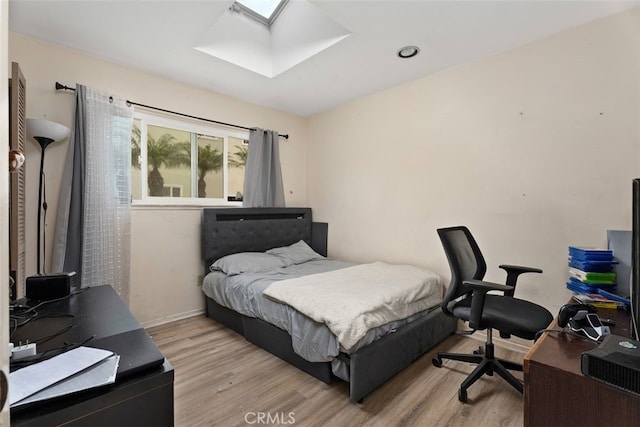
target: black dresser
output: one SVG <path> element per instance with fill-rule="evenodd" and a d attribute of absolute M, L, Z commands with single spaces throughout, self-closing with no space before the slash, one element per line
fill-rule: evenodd
<path fill-rule="evenodd" d="M 17 329 L 10 340 L 15 343 L 36 342 L 48 337 L 54 337 L 37 346 L 38 353 L 72 344 L 78 344 L 112 351 L 121 356 L 115 383 L 60 398 L 13 408 L 10 412 L 12 426 L 41 426 L 58 425 L 89 426 L 174 426 L 173 390 L 174 382 L 173 368 L 109 284 L 85 289 L 65 299 L 45 304 L 37 309 L 38 317 Z M 26 305 L 38 303 L 27 301 Z"/>

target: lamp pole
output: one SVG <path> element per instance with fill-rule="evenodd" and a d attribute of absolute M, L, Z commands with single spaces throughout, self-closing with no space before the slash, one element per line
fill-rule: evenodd
<path fill-rule="evenodd" d="M 43 201 L 44 168 L 45 153 L 46 147 L 54 141 L 53 139 L 39 136 L 35 136 L 34 139 L 41 145 L 41 155 L 39 179 L 38 205 L 37 222 L 37 274 L 41 275 L 41 254 L 42 240 L 41 225 L 42 211 L 47 209 L 46 201 Z"/>

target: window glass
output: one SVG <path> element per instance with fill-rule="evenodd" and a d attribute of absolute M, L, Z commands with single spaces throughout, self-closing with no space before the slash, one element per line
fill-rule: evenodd
<path fill-rule="evenodd" d="M 150 197 L 186 197 L 191 198 L 191 150 L 190 133 L 161 126 L 147 125 L 147 167 L 148 193 Z"/>
<path fill-rule="evenodd" d="M 223 165 L 224 147 L 224 139 L 219 137 L 204 135 L 197 135 L 198 153 L 198 198 L 215 198 L 220 199 L 224 197 L 224 191 L 225 185 Z"/>
<path fill-rule="evenodd" d="M 229 200 L 241 201 L 243 194 L 244 178 L 248 146 L 248 140 L 231 137 L 229 141 L 228 174 L 229 184 Z"/>
<path fill-rule="evenodd" d="M 134 120 L 131 144 L 132 188 L 132 198 L 134 202 L 169 204 L 222 204 L 241 201 L 244 181 L 248 132 L 232 130 L 167 119 L 144 114 L 138 114 Z"/>
<path fill-rule="evenodd" d="M 273 13 L 282 1 L 283 0 L 237 0 L 237 2 L 242 4 L 263 17 L 267 19 L 270 19 Z"/>

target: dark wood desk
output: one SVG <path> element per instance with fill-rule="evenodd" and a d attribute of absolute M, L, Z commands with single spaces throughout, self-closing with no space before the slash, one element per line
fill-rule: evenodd
<path fill-rule="evenodd" d="M 581 353 L 597 347 L 596 343 L 566 334 L 550 332 L 543 335 L 533 346 L 524 358 L 524 427 L 545 426 L 608 426 L 640 426 L 640 396 L 619 389 L 599 381 L 587 377 L 581 373 Z M 626 337 L 630 336 L 630 320 L 628 311 L 610 310 L 599 310 L 599 315 L 603 318 L 612 318 L 615 322 L 615 326 L 611 327 L 612 334 Z M 559 330 L 556 318 L 550 327 Z"/>
<path fill-rule="evenodd" d="M 110 350 L 120 355 L 120 359 L 115 384 L 48 401 L 10 409 L 11 425 L 18 426 L 68 425 L 105 426 L 174 426 L 173 391 L 174 374 L 172 366 L 164 358 L 151 339 L 110 286 L 106 285 L 90 288 L 68 298 L 47 304 L 37 309 L 40 318 L 20 327 L 12 337 L 13 342 L 32 342 L 56 333 L 72 325 L 64 333 L 37 346 L 38 353 L 63 346 L 65 342 L 80 343 L 92 337 L 85 345 Z M 45 317 L 53 313 L 61 313 L 75 317 Z"/>

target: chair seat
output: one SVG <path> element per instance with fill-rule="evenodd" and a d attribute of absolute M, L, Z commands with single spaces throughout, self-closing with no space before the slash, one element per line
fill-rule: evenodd
<path fill-rule="evenodd" d="M 487 294 L 483 310 L 480 329 L 485 329 L 490 328 L 514 335 L 524 339 L 533 340 L 538 331 L 546 328 L 552 322 L 553 318 L 550 312 L 543 307 L 525 300 L 497 295 Z M 463 320 L 468 321 L 470 316 L 471 297 L 468 297 L 455 304 L 451 310 L 454 316 Z"/>

